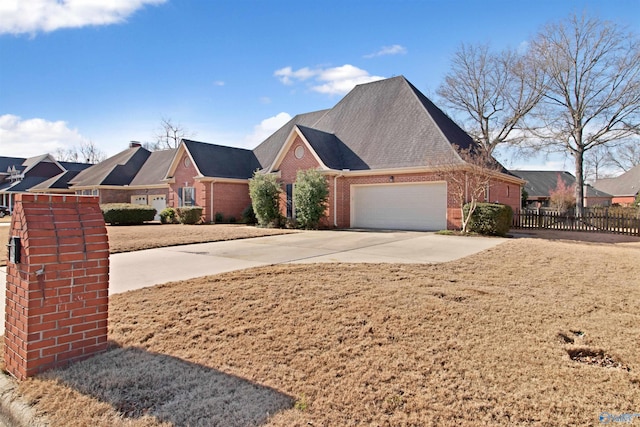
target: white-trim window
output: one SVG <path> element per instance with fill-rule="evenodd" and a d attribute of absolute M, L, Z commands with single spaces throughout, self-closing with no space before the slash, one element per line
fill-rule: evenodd
<path fill-rule="evenodd" d="M 181 187 L 178 192 L 179 206 L 182 207 L 195 206 L 195 187 Z"/>

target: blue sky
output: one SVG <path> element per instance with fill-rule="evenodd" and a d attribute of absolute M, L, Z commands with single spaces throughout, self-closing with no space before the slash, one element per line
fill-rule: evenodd
<path fill-rule="evenodd" d="M 163 116 L 186 127 L 194 139 L 218 144 L 252 148 L 294 115 L 331 107 L 355 84 L 401 74 L 438 104 L 435 92 L 448 68 L 449 60 L 460 43 L 490 43 L 495 49 L 520 46 L 547 22 L 566 18 L 570 13 L 583 11 L 625 25 L 637 32 L 640 27 L 640 0 L 559 0 L 513 1 L 412 0 L 292 1 L 270 0 L 1 0 L 0 5 L 0 155 L 27 157 L 66 148 L 90 140 L 109 156 L 126 148 L 130 140 L 153 141 Z M 559 157 L 511 160 L 508 152 L 500 156 L 510 167 L 574 169 L 571 161 Z"/>

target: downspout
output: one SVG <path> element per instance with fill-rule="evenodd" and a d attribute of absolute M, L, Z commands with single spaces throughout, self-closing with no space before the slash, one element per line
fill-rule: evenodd
<path fill-rule="evenodd" d="M 334 201 L 333 205 L 334 213 L 334 227 L 338 228 L 337 219 L 337 179 L 344 176 L 342 172 L 341 172 L 335 176 L 334 177 Z"/>
<path fill-rule="evenodd" d="M 213 208 L 213 203 L 214 199 L 213 190 L 214 181 L 212 179 L 211 183 L 210 198 L 210 223 L 213 223 L 214 221 Z"/>

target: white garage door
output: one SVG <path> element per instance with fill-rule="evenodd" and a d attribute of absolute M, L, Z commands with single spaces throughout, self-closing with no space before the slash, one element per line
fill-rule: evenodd
<path fill-rule="evenodd" d="M 351 190 L 352 199 L 351 206 L 351 228 L 359 228 L 393 229 L 410 230 L 439 230 L 446 229 L 447 200 L 446 183 L 442 182 L 434 183 L 389 184 L 379 185 L 352 185 Z"/>
<path fill-rule="evenodd" d="M 166 196 L 164 195 L 151 195 L 153 196 L 149 196 L 150 200 L 150 205 L 154 208 L 156 209 L 156 215 L 154 219 L 156 220 L 160 220 L 160 212 L 166 208 Z"/>

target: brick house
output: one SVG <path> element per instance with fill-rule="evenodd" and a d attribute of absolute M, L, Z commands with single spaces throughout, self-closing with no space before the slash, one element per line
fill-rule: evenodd
<path fill-rule="evenodd" d="M 402 76 L 357 86 L 331 109 L 297 116 L 253 150 L 262 167 L 262 173 L 277 173 L 286 189 L 281 206 L 282 213 L 288 217 L 293 216 L 292 195 L 295 190 L 294 182 L 298 169 L 318 168 L 327 178 L 330 191 L 328 207 L 324 225 L 342 228 L 376 228 L 433 230 L 460 227 L 460 209 L 442 171 L 442 166 L 455 166 L 465 171 L 466 164 L 455 149 L 473 149 L 475 141 Z M 485 200 L 510 205 L 514 210 L 520 207 L 521 187 L 525 182 L 504 170 L 496 174 L 485 194 Z"/>
<path fill-rule="evenodd" d="M 217 213 L 222 214 L 226 219 L 233 218 L 239 221 L 243 210 L 250 204 L 248 181 L 255 171 L 261 168 L 255 155 L 251 150 L 217 145 L 183 139 L 173 158 L 163 181 L 169 185 L 168 198 L 168 205 L 173 207 L 192 206 L 199 206 L 203 208 L 203 221 L 208 222 L 213 222 Z"/>
<path fill-rule="evenodd" d="M 169 192 L 169 186 L 162 180 L 166 174 L 167 169 L 177 150 L 166 150 L 150 152 L 137 143 L 131 143 L 129 148 L 81 172 L 69 182 L 76 195 L 86 195 L 99 196 L 99 204 L 112 203 L 132 203 L 150 205 L 157 209 L 158 213 L 167 206 L 167 200 Z M 157 214 L 156 219 L 160 219 Z"/>
<path fill-rule="evenodd" d="M 527 198 L 524 208 L 546 208 L 550 206 L 551 193 L 557 188 L 559 178 L 563 182 L 567 189 L 575 188 L 576 180 L 572 174 L 566 171 L 533 171 L 511 170 L 510 172 L 526 181 L 524 189 L 527 193 Z M 586 183 L 584 193 L 585 207 L 608 206 L 612 205 L 612 196 L 587 184 Z"/>
<path fill-rule="evenodd" d="M 594 187 L 602 191 L 609 193 L 613 195 L 612 202 L 623 206 L 632 206 L 640 190 L 640 165 L 637 165 L 616 178 L 600 179 L 594 183 Z"/>

